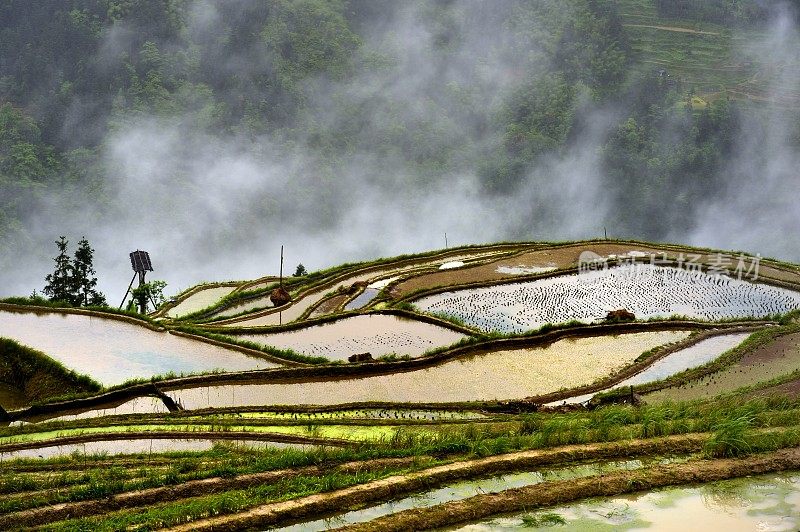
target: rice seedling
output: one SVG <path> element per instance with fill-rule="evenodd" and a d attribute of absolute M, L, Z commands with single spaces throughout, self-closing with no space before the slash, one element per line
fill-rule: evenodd
<path fill-rule="evenodd" d="M 486 331 L 521 332 L 540 327 L 548 323 L 560 323 L 575 320 L 585 323 L 604 319 L 611 309 L 625 308 L 640 319 L 669 317 L 675 315 L 684 315 L 692 318 L 713 321 L 733 318 L 764 317 L 796 310 L 800 305 L 800 293 L 781 288 L 676 268 L 636 265 L 520 283 L 503 284 L 490 287 L 451 291 L 414 300 L 414 305 L 424 312 L 449 314 L 466 323 Z"/>

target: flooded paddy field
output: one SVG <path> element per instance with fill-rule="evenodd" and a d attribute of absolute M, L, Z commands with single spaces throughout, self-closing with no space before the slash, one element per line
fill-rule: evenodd
<path fill-rule="evenodd" d="M 381 421 L 391 421 L 395 420 L 428 422 L 475 421 L 487 419 L 487 415 L 476 411 L 437 410 L 402 408 L 365 408 L 324 411 L 244 411 L 238 410 L 230 412 L 216 411 L 212 414 L 215 420 L 239 420 L 243 422 L 256 421 L 325 422 L 339 420 Z M 111 416 L 142 414 L 167 414 L 168 410 L 159 397 L 139 397 L 116 406 L 110 406 L 52 417 L 39 416 L 26 421 L 40 423 L 63 421 L 71 421 Z M 202 415 L 183 417 L 186 421 L 201 421 L 206 418 Z"/>
<path fill-rule="evenodd" d="M 327 315 L 333 313 L 338 308 L 348 301 L 349 297 L 345 293 L 340 295 L 332 296 L 321 302 L 311 313 L 309 317 L 311 318 L 315 318 Z"/>
<path fill-rule="evenodd" d="M 366 287 L 364 291 L 352 300 L 345 305 L 344 310 L 355 310 L 360 309 L 368 304 L 379 294 L 380 290 L 376 288 Z"/>
<path fill-rule="evenodd" d="M 516 276 L 537 274 L 577 265 L 581 254 L 588 251 L 600 256 L 615 254 L 623 255 L 634 251 L 640 253 L 659 253 L 657 249 L 638 246 L 634 247 L 629 244 L 588 244 L 570 245 L 525 252 L 487 262 L 458 269 L 457 271 L 443 271 L 428 273 L 410 278 L 397 284 L 396 289 L 400 294 L 409 294 L 415 291 L 443 286 L 494 281 L 512 278 Z"/>
<path fill-rule="evenodd" d="M 764 475 L 709 483 L 701 486 L 672 488 L 610 499 L 594 499 L 570 505 L 553 507 L 541 511 L 491 519 L 465 526 L 447 529 L 469 532 L 526 529 L 538 522 L 547 530 L 550 522 L 553 530 L 576 531 L 632 531 L 651 530 L 683 532 L 687 530 L 723 530 L 733 532 L 772 531 L 795 531 L 800 529 L 800 473 L 790 473 Z"/>
<path fill-rule="evenodd" d="M 587 323 L 603 319 L 610 310 L 624 308 L 635 314 L 638 319 L 663 318 L 675 315 L 710 321 L 736 318 L 761 317 L 783 313 L 800 308 L 800 293 L 782 288 L 677 268 L 642 265 L 629 266 L 562 276 L 522 283 L 512 283 L 482 288 L 459 290 L 432 295 L 413 302 L 423 312 L 448 314 L 485 331 L 520 332 L 537 328 L 548 323 L 562 323 L 575 320 Z"/>
<path fill-rule="evenodd" d="M 683 461 L 688 458 L 663 458 L 653 457 L 642 460 L 638 459 L 582 463 L 564 467 L 505 474 L 476 479 L 465 480 L 373 506 L 325 518 L 289 526 L 278 529 L 283 532 L 312 532 L 342 527 L 357 523 L 364 523 L 377 518 L 410 509 L 428 507 L 453 501 L 463 500 L 478 494 L 496 493 L 509 489 L 533 485 L 548 481 L 572 479 L 624 470 L 633 470 L 650 465 Z"/>
<path fill-rule="evenodd" d="M 201 289 L 187 297 L 166 312 L 166 316 L 174 318 L 193 313 L 204 309 L 216 303 L 226 296 L 233 292 L 238 286 L 214 286 Z"/>
<path fill-rule="evenodd" d="M 601 391 L 602 392 L 661 380 L 685 370 L 703 365 L 717 358 L 724 353 L 742 343 L 751 333 L 745 333 L 723 334 L 704 339 L 691 346 L 673 352 L 658 360 L 642 371 L 620 382 Z M 561 401 L 554 401 L 551 405 L 565 403 L 580 403 L 590 400 L 597 392 L 577 396 Z"/>
<path fill-rule="evenodd" d="M 326 287 L 313 288 L 294 301 L 286 310 L 266 314 L 249 318 L 245 317 L 241 319 L 236 318 L 235 326 L 268 326 L 289 323 L 300 319 L 308 310 L 316 305 L 329 294 L 337 291 L 346 289 L 357 283 L 374 283 L 379 288 L 383 279 L 417 269 L 443 263 L 442 259 L 431 259 L 400 267 L 388 265 L 385 269 L 380 269 L 364 273 L 354 272 L 354 274 Z M 267 295 L 262 298 L 214 314 L 214 318 L 226 317 L 260 307 L 267 307 L 272 306 Z M 503 252 L 483 252 L 477 251 L 473 253 L 467 253 L 448 260 L 475 259 L 502 253 Z"/>
<path fill-rule="evenodd" d="M 228 433 L 234 432 L 241 433 L 239 439 L 257 439 L 268 440 L 272 437 L 279 441 L 278 435 L 305 438 L 321 438 L 356 441 L 388 439 L 396 432 L 397 427 L 390 425 L 340 424 L 319 424 L 313 423 L 285 424 L 229 423 L 220 426 L 214 419 L 202 419 L 192 422 L 173 419 L 160 422 L 129 422 L 129 424 L 114 424 L 91 426 L 78 426 L 71 428 L 52 428 L 45 424 L 36 426 L 41 429 L 37 432 L 26 432 L 0 437 L 0 447 L 7 451 L 10 446 L 21 445 L 28 447 L 46 446 L 47 442 L 62 438 L 79 438 L 87 440 L 138 439 L 162 432 L 162 437 L 171 437 L 176 433 L 187 434 L 187 439 L 193 433 L 205 433 L 217 431 Z M 226 435 L 221 434 L 220 439 Z"/>
<path fill-rule="evenodd" d="M 434 367 L 400 373 L 359 378 L 286 384 L 255 384 L 223 385 L 173 390 L 166 392 L 188 409 L 215 407 L 314 404 L 323 405 L 373 401 L 386 402 L 411 402 L 440 403 L 518 399 L 588 384 L 626 366 L 647 350 L 688 338 L 690 331 L 661 331 L 561 340 L 545 347 L 497 351 L 464 359 L 453 360 Z"/>
<path fill-rule="evenodd" d="M 158 397 L 137 397 L 117 405 L 94 409 L 47 418 L 37 418 L 36 421 L 71 421 L 81 419 L 119 415 L 142 414 L 163 414 L 169 412 L 162 399 Z"/>
<path fill-rule="evenodd" d="M 247 300 L 235 305 L 213 313 L 212 316 L 215 318 L 228 318 L 247 312 L 271 308 L 274 306 L 269 297 L 271 295 L 267 293 L 262 296 Z"/>
<path fill-rule="evenodd" d="M 731 366 L 681 385 L 652 392 L 646 395 L 648 401 L 679 400 L 688 400 L 710 398 L 720 394 L 728 393 L 744 387 L 768 381 L 800 370 L 800 332 L 784 335 L 744 355 L 741 360 Z"/>
<path fill-rule="evenodd" d="M 0 335 L 41 351 L 79 373 L 87 374 L 105 386 L 117 385 L 133 378 L 147 378 L 166 373 L 195 373 L 220 369 L 233 371 L 277 367 L 277 364 L 236 351 L 181 337 L 165 332 L 159 332 L 123 321 L 90 316 L 53 312 L 41 313 L 0 311 Z"/>
<path fill-rule="evenodd" d="M 235 448 L 263 450 L 268 449 L 307 449 L 317 447 L 312 445 L 298 444 L 257 440 L 226 440 L 202 438 L 195 439 L 187 434 L 186 439 L 166 438 L 150 438 L 119 440 L 106 440 L 64 445 L 54 445 L 8 452 L 0 452 L 0 462 L 17 459 L 30 458 L 50 458 L 66 456 L 115 455 L 143 454 L 190 451 L 205 451 L 210 450 L 216 446 L 229 446 Z"/>
<path fill-rule="evenodd" d="M 267 334 L 229 335 L 236 339 L 246 340 L 283 349 L 290 349 L 308 356 L 321 356 L 334 360 L 346 360 L 351 355 L 368 352 L 374 357 L 391 354 L 418 356 L 431 349 L 451 345 L 463 339 L 466 336 L 447 328 L 420 321 L 390 315 L 374 314 L 350 317 L 323 324 L 285 332 Z"/>

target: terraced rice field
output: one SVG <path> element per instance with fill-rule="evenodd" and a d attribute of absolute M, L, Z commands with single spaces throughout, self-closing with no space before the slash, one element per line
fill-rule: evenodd
<path fill-rule="evenodd" d="M 161 414 L 169 412 L 161 398 L 155 397 L 136 397 L 117 405 L 87 410 L 82 412 L 77 412 L 54 417 L 49 419 L 49 421 L 66 421 L 116 415 L 137 414 Z"/>
<path fill-rule="evenodd" d="M 67 429 L 55 429 L 47 430 L 49 424 L 45 423 L 42 431 L 14 436 L 0 437 L 0 450 L 5 450 L 14 445 L 25 444 L 30 447 L 53 446 L 56 439 L 63 438 L 84 438 L 88 441 L 93 440 L 112 440 L 112 434 L 125 441 L 140 439 L 150 439 L 153 434 L 161 434 L 173 439 L 176 434 L 187 434 L 187 438 L 193 433 L 207 439 L 217 428 L 211 424 L 198 423 L 186 424 L 177 423 L 167 424 L 135 424 L 79 427 Z M 280 440 L 279 436 L 313 437 L 326 438 L 339 441 L 346 440 L 369 440 L 386 439 L 394 433 L 396 429 L 390 425 L 368 426 L 353 424 L 290 425 L 240 424 L 232 423 L 226 425 L 226 432 L 239 433 L 239 439 L 247 439 Z"/>
<path fill-rule="evenodd" d="M 219 369 L 232 371 L 276 367 L 275 363 L 246 355 L 240 352 L 184 338 L 165 332 L 157 332 L 138 325 L 116 320 L 70 314 L 50 313 L 38 315 L 32 312 L 12 312 L 0 311 L 0 336 L 10 338 L 48 354 L 68 368 L 89 375 L 102 384 L 108 386 L 119 384 L 133 378 L 147 378 L 166 373 L 194 373 Z"/>
<path fill-rule="evenodd" d="M 283 532 L 313 532 L 348 526 L 358 523 L 364 523 L 380 517 L 406 510 L 428 507 L 454 501 L 460 501 L 479 494 L 490 493 L 499 493 L 506 490 L 533 485 L 548 481 L 572 479 L 618 471 L 640 469 L 644 464 L 667 463 L 678 461 L 672 458 L 652 458 L 645 461 L 635 460 L 608 461 L 578 464 L 567 467 L 508 474 L 481 479 L 460 481 L 444 487 L 430 490 L 375 506 L 329 517 L 325 519 L 310 521 L 278 529 Z"/>
<path fill-rule="evenodd" d="M 382 269 L 347 277 L 331 285 L 321 288 L 313 289 L 299 297 L 289 308 L 281 312 L 274 312 L 249 318 L 236 319 L 235 326 L 263 326 L 278 325 L 292 322 L 302 317 L 308 310 L 316 305 L 329 293 L 348 288 L 356 283 L 365 282 L 377 282 L 381 279 L 413 270 L 442 264 L 442 259 L 433 259 L 406 266 Z M 260 307 L 270 307 L 271 303 L 267 304 L 268 294 L 263 297 L 213 315 L 217 318 L 227 316 Z M 484 252 L 476 252 L 457 256 L 448 260 L 475 259 L 501 254 L 494 251 Z"/>
<path fill-rule="evenodd" d="M 0 452 L 0 462 L 17 459 L 34 458 L 49 458 L 71 456 L 102 455 L 109 456 L 135 454 L 140 453 L 150 455 L 156 453 L 191 451 L 206 451 L 220 445 L 225 445 L 250 449 L 284 449 L 288 448 L 301 449 L 313 447 L 309 445 L 249 440 L 188 439 L 188 434 L 187 439 L 159 438 L 89 441 L 77 444 L 43 446 L 38 448 L 6 452 Z"/>
<path fill-rule="evenodd" d="M 788 334 L 747 354 L 737 363 L 711 374 L 682 385 L 653 392 L 647 395 L 649 401 L 678 400 L 689 400 L 714 397 L 720 394 L 729 393 L 741 388 L 767 382 L 771 380 L 800 370 L 800 334 Z"/>
<path fill-rule="evenodd" d="M 444 286 L 511 279 L 520 275 L 529 275 L 577 266 L 582 253 L 590 252 L 602 257 L 613 255 L 621 256 L 633 252 L 648 254 L 662 253 L 656 248 L 641 246 L 632 247 L 630 244 L 592 243 L 583 245 L 565 245 L 514 254 L 510 256 L 466 266 L 453 271 L 438 271 L 420 274 L 401 281 L 394 287 L 398 294 L 408 295 L 416 291 Z"/>
<path fill-rule="evenodd" d="M 624 334 L 614 337 L 594 337 L 562 340 L 544 348 L 522 349 L 499 351 L 444 363 L 427 369 L 353 379 L 303 382 L 295 384 L 251 384 L 215 386 L 168 391 L 169 395 L 189 410 L 210 407 L 317 404 L 322 405 L 372 401 L 404 403 L 442 403 L 518 399 L 589 384 L 629 364 L 646 350 L 688 338 L 688 330 Z"/>
<path fill-rule="evenodd" d="M 658 360 L 642 371 L 602 391 L 605 391 L 658 381 L 666 378 L 688 369 L 700 366 L 712 361 L 730 349 L 734 348 L 746 339 L 751 333 L 736 333 L 714 336 L 700 341 L 693 345 L 676 351 Z M 590 400 L 595 394 L 591 393 L 577 396 L 567 399 L 565 403 L 581 403 Z M 563 401 L 554 401 L 553 405 L 561 403 Z"/>
<path fill-rule="evenodd" d="M 646 265 L 628 265 L 619 267 L 533 281 L 449 292 L 424 297 L 413 302 L 423 312 L 448 314 L 485 331 L 520 332 L 537 328 L 548 323 L 562 323 L 575 320 L 587 323 L 603 319 L 610 310 L 624 308 L 634 313 L 638 319 L 663 318 L 676 315 L 711 321 L 751 317 L 763 317 L 800 308 L 800 293 L 782 288 L 677 268 Z"/>
<path fill-rule="evenodd" d="M 267 294 L 215 312 L 211 314 L 214 318 L 229 318 L 244 313 L 262 309 L 271 308 L 274 306 L 269 298 L 269 292 Z"/>
<path fill-rule="evenodd" d="M 350 355 L 367 352 L 371 353 L 374 357 L 391 354 L 418 356 L 431 349 L 451 345 L 465 338 L 465 335 L 446 328 L 419 321 L 388 315 L 377 314 L 351 317 L 324 324 L 286 332 L 256 335 L 256 334 L 234 336 L 240 339 L 284 349 L 290 349 L 308 356 L 321 356 L 334 360 L 346 360 Z"/>
<path fill-rule="evenodd" d="M 380 290 L 376 288 L 367 287 L 364 291 L 352 300 L 345 305 L 344 310 L 356 310 L 361 308 L 367 305 L 379 294 Z"/>
<path fill-rule="evenodd" d="M 193 313 L 204 309 L 218 302 L 224 297 L 233 292 L 238 286 L 217 286 L 202 289 L 181 300 L 178 304 L 168 310 L 166 316 L 174 318 Z"/>
<path fill-rule="evenodd" d="M 650 530 L 681 531 L 690 528 L 696 530 L 759 531 L 788 531 L 800 529 L 800 474 L 763 475 L 741 479 L 714 482 L 698 487 L 671 488 L 660 491 L 609 499 L 596 499 L 565 506 L 559 506 L 538 512 L 527 512 L 512 516 L 495 518 L 457 528 L 455 530 L 473 532 L 527 528 L 538 518 L 543 519 L 545 515 L 561 517 L 562 526 L 555 525 L 556 529 L 573 530 Z"/>
<path fill-rule="evenodd" d="M 50 530 L 316 530 L 344 526 L 351 530 L 422 529 L 490 530 L 566 523 L 564 529 L 612 530 L 685 525 L 674 516 L 691 514 L 693 527 L 796 529 L 800 462 L 800 396 L 771 391 L 800 382 L 800 324 L 792 313 L 747 327 L 702 323 L 570 324 L 517 335 L 548 322 L 600 321 L 609 310 L 625 307 L 641 318 L 680 316 L 713 322 L 731 318 L 755 318 L 800 309 L 800 269 L 764 260 L 762 276 L 785 283 L 786 289 L 668 267 L 626 266 L 579 275 L 565 274 L 587 250 L 601 257 L 646 256 L 658 247 L 629 242 L 595 242 L 584 244 L 502 246 L 352 269 L 346 276 L 309 276 L 308 285 L 299 280 L 296 299 L 279 315 L 259 311 L 222 324 L 167 316 L 158 324 L 214 337 L 221 347 L 115 319 L 70 315 L 41 308 L 33 312 L 0 311 L 0 335 L 16 338 L 109 385 L 140 373 L 204 371 L 217 366 L 236 373 L 160 379 L 155 385 L 124 386 L 109 395 L 14 409 L 0 393 L 0 458 L 0 530 L 20 528 Z M 237 339 L 331 360 L 279 366 L 224 347 L 231 331 Z M 403 293 L 440 286 L 449 291 L 418 296 L 417 308 L 444 313 L 481 329 L 506 333 L 465 336 L 463 327 L 434 325 L 403 300 Z M 612 387 L 638 386 L 642 404 L 574 404 L 577 393 Z M 0 360 L 0 391 L 27 387 L 24 362 Z M 181 302 L 180 314 L 221 295 L 208 288 Z M 303 322 L 306 314 L 325 315 L 345 306 L 356 311 L 322 324 Z M 350 354 L 365 353 L 395 356 L 364 365 L 343 362 Z M 698 482 L 760 474 L 757 480 L 697 486 Z M 673 388 L 648 393 L 650 381 L 672 376 Z M 365 312 L 373 296 L 386 288 L 379 312 Z M 287 329 L 247 329 L 248 325 L 271 325 L 296 321 Z M 538 403 L 571 396 L 570 405 L 545 406 Z M 41 358 L 4 342 L 11 355 Z M 712 252 L 697 252 L 698 264 L 711 265 Z M 354 299 L 352 282 L 371 283 Z M 666 245 L 670 257 L 693 251 Z M 170 412 L 158 389 L 176 401 Z M 439 270 L 444 263 L 463 263 L 461 267 Z M 604 401 L 630 400 L 611 394 Z M 428 359 L 423 352 L 443 347 Z"/>
<path fill-rule="evenodd" d="M 334 296 L 328 298 L 323 301 L 316 307 L 314 309 L 309 316 L 311 319 L 324 316 L 332 313 L 349 299 L 349 296 L 344 294 L 340 295 Z"/>

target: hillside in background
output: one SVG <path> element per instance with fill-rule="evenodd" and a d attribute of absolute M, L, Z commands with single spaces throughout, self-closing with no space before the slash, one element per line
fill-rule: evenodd
<path fill-rule="evenodd" d="M 753 250 L 768 255 L 799 259 L 788 235 L 799 215 L 786 192 L 792 190 L 799 146 L 796 12 L 792 3 L 721 0 L 700 3 L 653 0 L 506 0 L 493 2 L 285 0 L 218 2 L 171 0 L 58 0 L 35 2 L 6 0 L 0 3 L 0 253 L 1 293 L 30 293 L 50 270 L 51 241 L 60 234 L 87 236 L 98 251 L 98 265 L 105 291 L 121 291 L 127 282 L 126 252 L 139 248 L 151 250 L 161 275 L 179 288 L 201 279 L 255 277 L 273 269 L 275 247 L 287 242 L 291 259 L 317 268 L 345 260 L 412 251 L 440 244 L 444 232 L 460 243 L 507 239 L 562 239 L 610 234 L 659 240 L 672 239 Z"/>

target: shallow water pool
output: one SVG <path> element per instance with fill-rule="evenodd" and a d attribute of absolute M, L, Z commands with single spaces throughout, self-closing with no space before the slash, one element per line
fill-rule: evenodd
<path fill-rule="evenodd" d="M 277 364 L 236 351 L 181 337 L 165 332 L 159 332 L 127 322 L 90 316 L 52 312 L 44 313 L 0 311 L 0 335 L 43 352 L 76 372 L 88 375 L 105 386 L 116 385 L 133 378 L 146 378 L 165 373 L 196 373 L 219 369 L 234 371 L 277 367 Z"/>
<path fill-rule="evenodd" d="M 531 519 L 546 513 L 557 514 L 565 523 L 541 529 L 565 531 L 596 531 L 600 532 L 653 530 L 674 532 L 703 531 L 745 532 L 761 531 L 765 532 L 794 531 L 800 529 L 800 473 L 775 474 L 721 481 L 693 487 L 679 487 L 625 497 L 596 499 L 550 509 L 507 517 L 500 517 L 453 529 L 466 531 L 510 530 L 530 527 Z"/>

